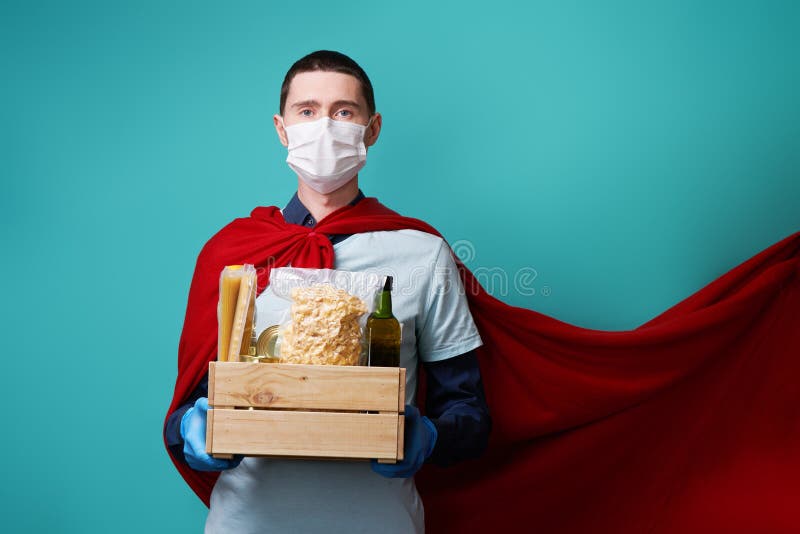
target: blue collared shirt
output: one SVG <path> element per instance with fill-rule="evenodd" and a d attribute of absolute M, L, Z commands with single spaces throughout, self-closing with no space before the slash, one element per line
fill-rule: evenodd
<path fill-rule="evenodd" d="M 426 414 L 436 426 L 438 436 L 430 461 L 440 465 L 449 465 L 459 461 L 479 456 L 486 448 L 491 427 L 491 420 L 483 389 L 477 357 L 473 350 L 461 355 L 434 362 L 422 362 L 426 375 Z M 176 458 L 183 460 L 183 440 L 180 434 L 180 422 L 182 417 L 198 398 L 208 396 L 208 378 L 207 373 L 187 402 L 169 416 L 165 429 L 167 443 Z M 295 193 L 282 212 L 285 222 L 312 228 L 317 222 Z M 352 234 L 327 235 L 333 245 L 348 238 Z M 354 205 L 366 197 L 360 189 L 357 195 L 349 204 Z"/>
<path fill-rule="evenodd" d="M 302 204 L 296 192 L 282 211 L 284 219 L 287 223 L 294 224 L 311 228 L 317 224 L 317 221 L 306 207 Z M 350 236 L 346 234 L 331 234 L 327 236 L 333 245 L 345 239 Z M 353 206 L 366 197 L 360 189 L 354 199 L 348 203 Z"/>

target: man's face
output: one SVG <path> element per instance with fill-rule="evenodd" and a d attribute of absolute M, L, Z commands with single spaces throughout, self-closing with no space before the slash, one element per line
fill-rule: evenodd
<path fill-rule="evenodd" d="M 288 145 L 284 128 L 298 123 L 318 120 L 327 117 L 333 120 L 357 123 L 363 125 L 367 125 L 371 116 L 358 79 L 348 74 L 324 71 L 299 72 L 291 81 L 287 95 L 282 124 L 279 115 L 274 115 L 274 123 L 281 142 L 284 146 Z M 376 113 L 372 123 L 365 133 L 365 146 L 371 146 L 377 139 L 381 124 L 380 114 Z"/>

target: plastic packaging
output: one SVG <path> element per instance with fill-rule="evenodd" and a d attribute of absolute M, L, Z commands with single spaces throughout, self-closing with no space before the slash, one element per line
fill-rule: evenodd
<path fill-rule="evenodd" d="M 285 321 L 280 325 L 275 355 L 282 363 L 297 363 L 331 365 L 364 365 L 366 361 L 366 347 L 364 329 L 367 316 L 375 309 L 376 296 L 381 289 L 383 278 L 373 273 L 352 272 L 328 269 L 289 268 L 275 268 L 270 275 L 270 283 L 276 296 L 292 301 L 291 308 Z"/>
<path fill-rule="evenodd" d="M 253 264 L 226 266 L 220 274 L 220 285 L 218 309 L 218 361 L 239 361 L 239 354 L 248 354 L 255 308 L 256 286 L 256 272 Z"/>

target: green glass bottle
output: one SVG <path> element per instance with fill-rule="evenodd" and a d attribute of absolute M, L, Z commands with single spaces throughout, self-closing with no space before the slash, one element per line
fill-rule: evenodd
<path fill-rule="evenodd" d="M 383 289 L 379 295 L 377 309 L 368 317 L 366 326 L 368 337 L 368 366 L 399 367 L 400 361 L 401 332 L 400 323 L 392 314 L 392 303 L 391 294 L 393 278 L 387 275 Z"/>

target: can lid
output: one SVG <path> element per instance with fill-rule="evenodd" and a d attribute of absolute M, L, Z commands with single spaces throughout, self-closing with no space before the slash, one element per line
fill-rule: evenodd
<path fill-rule="evenodd" d="M 273 358 L 277 357 L 277 350 L 276 346 L 278 339 L 279 325 L 273 325 L 262 331 L 257 340 L 256 352 L 257 356 Z"/>

